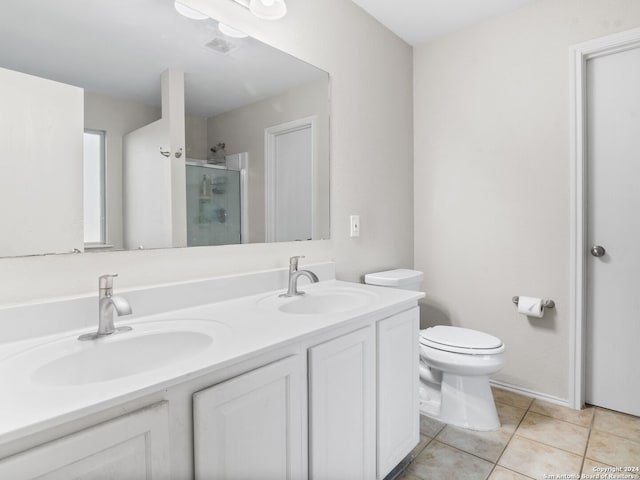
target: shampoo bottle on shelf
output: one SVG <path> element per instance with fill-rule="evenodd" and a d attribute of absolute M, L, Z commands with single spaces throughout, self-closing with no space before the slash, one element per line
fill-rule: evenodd
<path fill-rule="evenodd" d="M 209 197 L 210 195 L 210 183 L 208 178 L 206 174 L 203 174 L 203 177 L 200 186 L 200 196 L 203 197 Z"/>

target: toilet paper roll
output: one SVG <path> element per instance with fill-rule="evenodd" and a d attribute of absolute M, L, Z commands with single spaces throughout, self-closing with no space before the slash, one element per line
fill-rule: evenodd
<path fill-rule="evenodd" d="M 543 317 L 544 311 L 542 304 L 543 300 L 539 298 L 523 296 L 519 296 L 518 305 L 518 313 L 520 313 L 532 317 L 540 318 Z"/>

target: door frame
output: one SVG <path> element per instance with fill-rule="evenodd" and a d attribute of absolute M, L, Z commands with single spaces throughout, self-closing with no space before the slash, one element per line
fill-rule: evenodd
<path fill-rule="evenodd" d="M 586 266 L 588 246 L 587 241 L 587 203 L 588 195 L 586 181 L 587 161 L 586 74 L 587 60 L 622 52 L 640 47 L 640 27 L 577 44 L 570 48 L 571 64 L 570 109 L 570 266 L 569 319 L 570 325 L 569 364 L 569 406 L 579 409 L 583 407 L 585 402 L 585 364 L 586 358 L 585 345 L 587 312 L 586 305 L 587 270 Z"/>
<path fill-rule="evenodd" d="M 248 219 L 249 211 L 249 200 L 248 193 L 249 191 L 248 182 L 249 155 L 247 151 L 226 155 L 225 160 L 228 169 L 238 171 L 240 176 L 240 230 L 241 244 L 249 243 L 249 223 Z M 230 157 L 238 156 L 236 168 L 229 168 Z"/>
<path fill-rule="evenodd" d="M 313 115 L 265 128 L 265 234 L 267 243 L 275 241 L 275 225 L 274 221 L 275 215 L 275 171 L 276 143 L 275 139 L 279 135 L 285 134 L 305 128 L 311 128 L 311 147 L 312 151 L 311 166 L 311 178 L 312 190 L 311 194 L 312 234 L 313 239 L 317 238 L 316 228 L 317 228 L 315 211 L 317 203 L 316 169 L 317 161 L 317 116 Z"/>

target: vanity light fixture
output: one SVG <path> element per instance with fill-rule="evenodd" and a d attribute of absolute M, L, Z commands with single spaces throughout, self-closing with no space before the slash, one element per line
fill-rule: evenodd
<path fill-rule="evenodd" d="M 174 4 L 175 9 L 182 15 L 190 19 L 197 20 L 204 20 L 209 18 L 209 16 L 198 11 L 188 6 L 181 2 L 176 0 Z"/>
<path fill-rule="evenodd" d="M 285 16 L 287 12 L 287 7 L 284 0 L 233 0 L 237 3 L 250 10 L 253 15 L 261 19 L 268 20 L 276 20 Z"/>

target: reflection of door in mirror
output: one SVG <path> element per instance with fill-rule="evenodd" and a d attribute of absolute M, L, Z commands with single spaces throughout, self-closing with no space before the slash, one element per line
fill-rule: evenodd
<path fill-rule="evenodd" d="M 266 225 L 267 241 L 285 241 L 308 240 L 313 239 L 314 221 L 314 191 L 313 184 L 315 159 L 314 154 L 314 145 L 316 118 L 308 117 L 265 129 L 266 146 L 266 197 Z"/>

